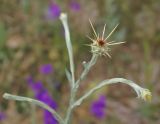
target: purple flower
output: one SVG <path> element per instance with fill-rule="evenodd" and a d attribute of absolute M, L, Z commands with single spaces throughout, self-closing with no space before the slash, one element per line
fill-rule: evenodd
<path fill-rule="evenodd" d="M 49 19 L 55 19 L 59 17 L 61 12 L 61 10 L 59 6 L 59 5 L 56 4 L 56 3 L 52 3 L 48 6 L 46 14 L 48 20 Z"/>
<path fill-rule="evenodd" d="M 45 90 L 42 92 L 35 93 L 35 98 L 42 102 L 46 103 L 48 105 L 54 109 L 58 109 L 56 108 L 58 107 L 56 103 L 52 98 L 49 93 Z"/>
<path fill-rule="evenodd" d="M 30 86 L 36 95 L 37 92 L 38 93 L 42 92 L 44 89 L 44 88 L 41 82 L 37 81 L 39 82 L 37 82 L 30 84 Z"/>
<path fill-rule="evenodd" d="M 31 76 L 30 76 L 26 78 L 27 83 L 30 85 L 34 83 L 33 77 Z"/>
<path fill-rule="evenodd" d="M 46 110 L 44 112 L 44 123 L 47 124 L 58 124 L 58 122 L 54 117 L 53 119 L 53 115 L 49 112 Z"/>
<path fill-rule="evenodd" d="M 2 112 L 0 112 L 0 121 L 3 121 L 6 117 L 6 115 Z"/>
<path fill-rule="evenodd" d="M 99 119 L 103 119 L 106 115 L 106 106 L 107 108 L 106 103 L 106 99 L 104 95 L 101 95 L 98 99 L 92 102 L 90 110 L 91 114 L 95 117 Z"/>
<path fill-rule="evenodd" d="M 43 85 L 40 81 L 35 82 L 31 76 L 27 78 L 27 82 L 30 87 L 30 89 L 31 87 L 33 91 L 36 95 L 36 93 L 39 93 L 44 90 L 44 86 Z"/>
<path fill-rule="evenodd" d="M 74 0 L 72 2 L 71 0 L 70 7 L 71 9 L 75 11 L 79 11 L 81 8 L 80 4 Z"/>
<path fill-rule="evenodd" d="M 35 98 L 44 103 L 48 105 L 54 109 L 57 109 L 58 106 L 57 105 L 55 101 L 54 101 L 49 93 L 45 88 L 42 83 L 42 82 L 39 81 L 35 82 L 32 77 L 29 77 L 28 79 L 27 77 L 27 81 L 30 87 L 33 91 L 35 96 Z M 51 113 L 46 110 L 44 110 L 44 120 L 45 124 L 58 124 L 57 120 L 55 118 Z"/>
<path fill-rule="evenodd" d="M 31 83 L 29 84 L 30 88 L 32 88 L 33 91 L 35 95 L 35 98 L 42 102 L 46 103 L 48 105 L 54 109 L 58 108 L 57 107 L 57 105 L 55 101 L 54 101 L 49 93 L 45 88 L 42 83 L 43 82 L 38 81 L 37 82 Z"/>
<path fill-rule="evenodd" d="M 47 75 L 52 73 L 53 71 L 53 66 L 50 64 L 43 64 L 45 65 L 41 65 L 40 69 L 39 67 L 39 72 L 42 74 Z"/>

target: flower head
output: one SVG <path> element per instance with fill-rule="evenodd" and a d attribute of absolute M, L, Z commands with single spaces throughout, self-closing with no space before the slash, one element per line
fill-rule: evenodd
<path fill-rule="evenodd" d="M 143 88 L 134 83 L 130 83 L 127 85 L 129 85 L 136 91 L 138 98 L 140 98 L 144 100 L 145 101 L 151 101 L 152 97 L 152 95 L 150 91 L 150 90 Z"/>
<path fill-rule="evenodd" d="M 93 43 L 89 46 L 91 46 L 91 52 L 95 54 L 97 54 L 101 56 L 102 55 L 107 56 L 111 58 L 110 54 L 108 53 L 110 50 L 109 46 L 120 44 L 124 43 L 126 42 L 118 42 L 112 41 L 108 42 L 107 40 L 112 34 L 114 32 L 118 25 L 115 26 L 115 27 L 105 39 L 104 33 L 105 34 L 106 23 L 104 26 L 103 31 L 101 36 L 98 34 L 96 32 L 91 21 L 89 20 L 91 26 L 95 36 L 95 39 L 93 39 L 88 36 L 88 37 Z"/>
<path fill-rule="evenodd" d="M 91 114 L 93 114 L 96 118 L 100 119 L 103 119 L 106 115 L 106 106 L 107 108 L 106 103 L 106 99 L 104 95 L 101 95 L 98 99 L 98 100 L 93 101 L 93 104 L 92 102 L 90 110 Z"/>

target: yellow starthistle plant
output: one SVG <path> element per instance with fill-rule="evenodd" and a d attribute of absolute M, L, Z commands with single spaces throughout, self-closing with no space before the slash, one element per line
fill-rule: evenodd
<path fill-rule="evenodd" d="M 101 36 L 95 32 L 95 30 L 90 20 L 90 23 L 92 28 L 95 36 L 95 40 L 89 37 L 93 43 L 90 45 L 92 50 L 91 50 L 93 55 L 90 61 L 86 63 L 84 63 L 84 69 L 77 80 L 75 78 L 75 70 L 73 58 L 73 53 L 70 35 L 70 33 L 67 20 L 67 14 L 63 13 L 60 15 L 60 19 L 63 25 L 65 32 L 65 39 L 69 57 L 70 65 L 70 70 L 69 72 L 66 68 L 66 75 L 70 84 L 70 96 L 69 105 L 67 106 L 67 110 L 64 118 L 56 111 L 52 108 L 46 104 L 40 101 L 31 98 L 14 95 L 6 93 L 2 96 L 6 99 L 27 102 L 31 103 L 32 105 L 36 105 L 41 107 L 45 109 L 51 113 L 59 123 L 60 124 L 71 124 L 71 120 L 73 116 L 73 112 L 76 107 L 80 105 L 85 100 L 95 92 L 100 89 L 104 87 L 112 84 L 121 83 L 129 85 L 136 93 L 138 98 L 140 98 L 146 101 L 151 101 L 152 96 L 150 91 L 147 89 L 143 88 L 134 82 L 130 80 L 128 80 L 124 78 L 113 78 L 104 80 L 100 82 L 81 96 L 78 98 L 76 97 L 81 83 L 86 77 L 90 70 L 92 66 L 94 66 L 97 61 L 98 56 L 104 55 L 105 56 L 111 57 L 109 53 L 108 53 L 110 49 L 109 46 L 120 44 L 125 42 L 118 42 L 112 41 L 108 42 L 108 38 L 110 37 L 117 27 L 118 25 L 112 30 L 106 38 L 104 37 L 106 25 L 104 25 L 103 31 Z"/>
<path fill-rule="evenodd" d="M 110 59 L 111 57 L 109 53 L 110 49 L 109 46 L 121 44 L 126 42 L 118 42 L 112 41 L 108 41 L 108 39 L 116 29 L 118 26 L 117 24 L 112 31 L 111 31 L 107 37 L 104 36 L 106 27 L 106 23 L 104 26 L 103 31 L 101 36 L 98 34 L 96 32 L 90 19 L 89 20 L 90 24 L 92 28 L 93 32 L 95 36 L 95 37 L 94 39 L 88 36 L 87 36 L 93 43 L 90 45 L 88 46 L 91 46 L 91 52 L 95 54 L 97 54 L 101 56 L 104 55 L 104 56 L 108 56 Z"/>

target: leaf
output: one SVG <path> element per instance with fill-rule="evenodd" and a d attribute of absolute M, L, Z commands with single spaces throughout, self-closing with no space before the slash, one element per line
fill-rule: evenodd
<path fill-rule="evenodd" d="M 72 81 L 72 78 L 70 73 L 66 68 L 65 71 L 66 75 L 71 87 L 73 88 L 74 83 L 73 85 Z"/>
<path fill-rule="evenodd" d="M 70 37 L 70 33 L 67 20 L 67 14 L 62 13 L 60 16 L 60 21 L 61 19 L 65 32 L 65 39 L 66 43 L 69 56 L 70 65 L 70 69 L 72 76 L 72 82 L 74 83 L 75 82 L 74 73 L 74 64 L 73 55 L 73 51 Z"/>

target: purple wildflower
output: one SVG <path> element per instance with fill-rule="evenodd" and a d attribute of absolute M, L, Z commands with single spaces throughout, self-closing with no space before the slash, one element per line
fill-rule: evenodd
<path fill-rule="evenodd" d="M 28 83 L 30 87 L 33 91 L 35 95 L 35 98 L 42 102 L 43 102 L 48 105 L 54 109 L 57 109 L 58 106 L 57 105 L 55 101 L 54 101 L 49 93 L 45 88 L 42 83 L 43 82 L 37 81 L 39 82 L 33 82 L 35 81 L 31 78 L 33 77 L 29 77 L 27 80 Z M 44 120 L 45 124 L 58 124 L 58 122 L 52 114 L 46 110 L 44 110 Z"/>
<path fill-rule="evenodd" d="M 54 109 L 57 109 L 57 104 L 56 103 L 52 98 L 49 93 L 45 90 L 44 91 L 36 93 L 35 94 L 36 99 L 38 99 L 40 101 L 45 103 Z"/>
<path fill-rule="evenodd" d="M 72 2 L 71 0 L 70 7 L 71 9 L 75 11 L 79 11 L 81 8 L 80 4 L 74 0 Z"/>
<path fill-rule="evenodd" d="M 43 64 L 45 65 L 41 65 L 40 69 L 39 67 L 39 72 L 42 74 L 47 75 L 52 73 L 53 71 L 53 66 L 50 64 Z"/>
<path fill-rule="evenodd" d="M 49 19 L 55 19 L 59 17 L 61 12 L 61 10 L 58 4 L 54 3 L 52 3 L 48 6 L 46 14 L 48 20 Z"/>
<path fill-rule="evenodd" d="M 37 81 L 39 82 L 37 82 L 30 84 L 30 86 L 36 95 L 37 94 L 38 94 L 43 91 L 44 88 L 41 82 Z"/>
<path fill-rule="evenodd" d="M 99 100 L 94 101 L 91 106 L 90 111 L 92 115 L 95 115 L 93 116 L 99 119 L 103 119 L 106 115 L 106 99 L 104 95 L 102 95 L 97 99 Z"/>
<path fill-rule="evenodd" d="M 27 83 L 30 85 L 34 83 L 33 77 L 31 76 L 30 76 L 26 78 Z"/>
<path fill-rule="evenodd" d="M 0 121 L 3 121 L 6 117 L 6 115 L 2 112 L 0 112 Z"/>
<path fill-rule="evenodd" d="M 27 82 L 30 88 L 32 88 L 32 89 L 35 94 L 39 93 L 44 90 L 44 88 L 43 84 L 39 81 L 35 82 L 31 76 L 27 78 Z"/>
<path fill-rule="evenodd" d="M 46 110 L 44 112 L 44 123 L 47 124 L 58 124 L 57 120 L 54 118 L 53 119 L 53 115 L 49 112 Z"/>

